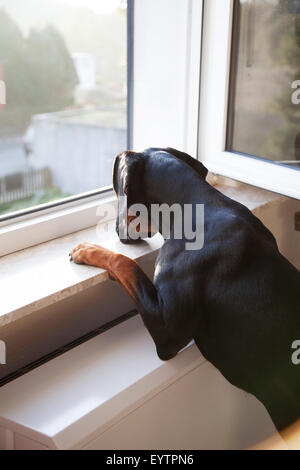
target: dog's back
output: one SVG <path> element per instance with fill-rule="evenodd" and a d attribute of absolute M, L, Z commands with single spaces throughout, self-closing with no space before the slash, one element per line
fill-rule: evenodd
<path fill-rule="evenodd" d="M 208 221 L 205 232 L 206 243 L 199 254 L 199 268 L 206 270 L 206 281 L 203 293 L 205 318 L 203 329 L 195 339 L 201 351 L 233 384 L 255 394 L 270 409 L 278 428 L 282 428 L 300 416 L 300 371 L 292 362 L 292 343 L 300 337 L 300 272 L 280 254 L 273 235 L 247 208 L 225 197 L 217 195 L 217 204 L 207 208 L 206 218 Z"/>

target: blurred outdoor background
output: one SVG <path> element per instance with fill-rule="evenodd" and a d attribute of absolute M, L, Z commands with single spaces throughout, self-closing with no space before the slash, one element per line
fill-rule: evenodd
<path fill-rule="evenodd" d="M 300 104 L 292 103 L 292 94 L 296 91 L 292 87 L 292 83 L 300 79 L 300 0 L 239 0 L 236 5 L 236 27 L 233 39 L 234 49 L 231 79 L 231 101 L 229 111 L 229 129 L 227 145 L 228 149 L 300 168 Z"/>
<path fill-rule="evenodd" d="M 54 200 L 111 185 L 112 163 L 115 156 L 127 147 L 127 12 L 125 0 L 0 0 L 0 79 L 6 83 L 6 104 L 0 106 L 0 215 Z"/>

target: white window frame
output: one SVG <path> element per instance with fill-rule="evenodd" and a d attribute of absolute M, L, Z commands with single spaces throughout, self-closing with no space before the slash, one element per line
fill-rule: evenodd
<path fill-rule="evenodd" d="M 100 214 L 100 209 L 105 205 L 110 204 L 113 210 L 117 211 L 117 203 L 115 193 L 109 188 L 99 194 L 87 196 L 89 194 L 79 195 L 83 198 L 75 201 L 67 201 L 63 200 L 59 201 L 59 205 L 44 205 L 35 207 L 36 211 L 0 222 L 0 256 L 4 256 L 63 236 L 81 230 L 97 225 L 101 221 Z M 106 217 L 106 221 L 112 220 L 112 218 Z"/>
<path fill-rule="evenodd" d="M 203 43 L 202 56 L 200 106 L 198 157 L 211 172 L 235 179 L 262 188 L 294 198 L 300 199 L 300 171 L 285 166 L 244 155 L 226 151 L 226 138 L 230 76 L 231 46 L 232 36 L 234 0 L 206 0 L 204 11 Z"/>
<path fill-rule="evenodd" d="M 137 0 L 135 4 L 134 53 L 134 76 L 133 133 L 133 149 L 138 150 L 150 147 L 172 147 L 185 151 L 197 159 L 199 104 L 201 56 L 201 44 L 203 13 L 203 0 Z"/>

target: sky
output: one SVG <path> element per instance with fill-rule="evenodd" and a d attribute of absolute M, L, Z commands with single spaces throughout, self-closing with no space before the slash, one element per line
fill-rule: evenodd
<path fill-rule="evenodd" d="M 69 5 L 73 7 L 80 7 L 85 6 L 89 8 L 95 12 L 95 13 L 100 14 L 110 13 L 120 5 L 120 0 L 59 0 L 60 3 L 63 3 Z"/>

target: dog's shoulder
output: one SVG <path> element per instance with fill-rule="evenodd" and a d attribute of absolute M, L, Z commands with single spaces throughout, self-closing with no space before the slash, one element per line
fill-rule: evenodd
<path fill-rule="evenodd" d="M 234 243 L 241 247 L 250 243 L 253 244 L 265 243 L 270 244 L 273 248 L 277 248 L 277 243 L 275 238 L 268 228 L 245 206 L 226 197 L 222 204 L 218 204 L 210 209 L 207 214 L 207 238 L 213 240 L 216 238 L 222 242 Z"/>

